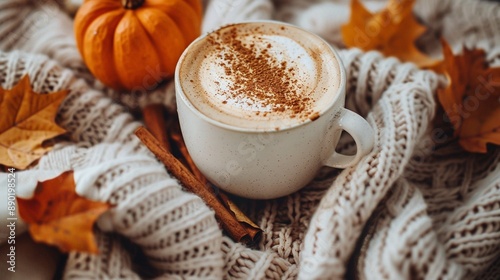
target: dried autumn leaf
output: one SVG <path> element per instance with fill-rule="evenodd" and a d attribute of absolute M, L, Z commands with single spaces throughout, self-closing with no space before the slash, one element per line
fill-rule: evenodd
<path fill-rule="evenodd" d="M 365 51 L 374 50 L 378 50 L 386 56 L 394 56 L 405 62 L 412 62 L 421 67 L 434 67 L 440 63 L 439 61 L 431 58 L 421 52 L 415 45 L 415 40 L 425 32 L 426 28 L 417 22 L 414 17 L 412 11 L 415 0 L 390 0 L 387 7 L 377 13 L 373 13 L 366 9 L 359 0 L 351 0 L 351 14 L 350 21 L 341 28 L 343 40 L 346 46 L 359 48 Z"/>
<path fill-rule="evenodd" d="M 15 87 L 10 90 L 0 89 L 0 111 L 3 115 L 0 119 L 0 164 L 19 169 L 24 169 L 47 152 L 51 148 L 42 146 L 44 141 L 65 133 L 65 130 L 57 125 L 54 120 L 59 106 L 66 96 L 68 91 L 60 91 L 47 94 L 39 94 L 34 92 L 31 87 L 28 75 L 25 75 L 18 83 Z"/>
<path fill-rule="evenodd" d="M 254 241 L 258 235 L 258 234 L 262 232 L 262 229 L 251 220 L 233 201 L 229 199 L 229 198 L 225 193 L 221 192 L 219 192 L 219 197 L 221 201 L 226 207 L 228 209 L 232 212 L 238 222 L 243 225 L 248 233 L 251 240 Z"/>
<path fill-rule="evenodd" d="M 500 145 L 500 67 L 494 68 L 489 68 L 483 50 L 470 50 L 464 48 L 462 55 L 454 55 L 449 45 L 443 39 L 442 43 L 444 56 L 443 70 L 448 80 L 448 87 L 438 90 L 438 99 L 454 129 L 454 136 L 458 137 L 460 145 L 466 150 L 470 152 L 478 152 L 483 153 L 487 152 L 487 143 L 491 143 Z"/>
<path fill-rule="evenodd" d="M 20 216 L 25 222 L 29 224 L 29 230 L 32 237 L 35 241 L 57 246 L 63 252 L 76 251 L 93 253 L 97 253 L 98 249 L 93 232 L 93 226 L 97 218 L 111 206 L 107 203 L 92 201 L 78 195 L 75 191 L 75 183 L 72 171 L 67 171 L 57 177 L 43 182 L 39 182 L 35 190 L 33 198 L 29 199 L 17 198 Z"/>

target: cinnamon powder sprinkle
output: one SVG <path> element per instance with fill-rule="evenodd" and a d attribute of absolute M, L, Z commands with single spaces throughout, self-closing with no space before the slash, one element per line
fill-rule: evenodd
<path fill-rule="evenodd" d="M 311 119 L 311 121 L 314 121 L 320 117 L 319 113 L 317 112 L 315 112 L 309 116 L 309 119 Z"/>
<path fill-rule="evenodd" d="M 288 65 L 286 61 L 279 62 L 271 52 L 272 45 L 269 43 L 262 49 L 256 48 L 254 43 L 247 44 L 238 39 L 244 36 L 251 36 L 255 43 L 262 39 L 257 35 L 259 30 L 238 30 L 235 26 L 228 30 L 215 32 L 208 39 L 220 54 L 222 61 L 221 65 L 226 76 L 221 78 L 233 81 L 225 94 L 236 100 L 247 100 L 248 105 L 259 103 L 267 107 L 270 112 L 286 112 L 293 118 L 301 117 L 305 118 L 309 117 L 312 120 L 318 118 L 310 109 L 312 100 L 308 97 L 303 95 L 300 90 L 302 87 L 295 77 L 297 69 Z M 264 112 L 264 117 L 268 114 Z"/>

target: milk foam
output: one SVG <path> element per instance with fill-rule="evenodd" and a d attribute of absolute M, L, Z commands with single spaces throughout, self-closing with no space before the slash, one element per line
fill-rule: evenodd
<path fill-rule="evenodd" d="M 270 130 L 287 128 L 312 119 L 331 105 L 339 88 L 340 82 L 340 72 L 339 65 L 329 46 L 314 35 L 291 26 L 274 23 L 243 23 L 224 27 L 191 45 L 180 65 L 179 72 L 182 89 L 189 101 L 202 113 L 212 119 L 236 127 L 260 130 Z"/>

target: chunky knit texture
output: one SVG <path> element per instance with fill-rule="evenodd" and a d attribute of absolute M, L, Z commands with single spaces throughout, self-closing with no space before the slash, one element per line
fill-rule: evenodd
<path fill-rule="evenodd" d="M 432 124 L 437 105 L 436 90 L 445 83 L 443 77 L 378 53 L 344 49 L 340 37 L 340 26 L 349 18 L 349 1 L 254 0 L 207 0 L 203 29 L 208 32 L 224 24 L 252 19 L 275 19 L 294 23 L 318 34 L 338 47 L 348 76 L 346 106 L 367 118 L 377 134 L 375 149 L 355 166 L 342 170 L 324 168 L 310 184 L 300 191 L 286 197 L 265 201 L 235 200 L 263 230 L 261 241 L 252 248 L 236 243 L 221 233 L 210 209 L 197 197 L 184 191 L 132 134 L 139 123 L 130 112 L 152 102 L 162 102 L 174 111 L 173 84 L 168 82 L 153 93 L 118 93 L 104 87 L 88 73 L 75 46 L 70 19 L 55 2 L 4 0 L 0 5 L 0 85 L 10 89 L 26 72 L 30 75 L 33 88 L 42 93 L 68 88 L 72 91 L 60 108 L 57 121 L 69 131 L 69 140 L 59 143 L 30 170 L 23 173 L 74 169 L 78 192 L 89 198 L 113 203 L 117 206 L 99 220 L 96 234 L 101 254 L 70 253 L 64 274 L 65 278 L 85 278 L 136 279 L 155 276 L 170 278 L 233 279 L 402 279 L 497 279 L 500 274 L 500 148 L 491 146 L 487 154 L 469 154 L 453 143 L 444 144 L 435 138 L 436 130 Z M 431 30 L 418 42 L 428 54 L 440 55 L 440 48 L 434 34 L 442 34 L 458 53 L 463 45 L 485 49 L 489 64 L 500 66 L 500 4 L 469 0 L 420 0 L 414 11 Z M 346 153 L 356 148 L 351 139 L 343 136 L 338 148 Z M 366 1 L 368 8 L 379 9 L 385 5 L 385 1 Z"/>

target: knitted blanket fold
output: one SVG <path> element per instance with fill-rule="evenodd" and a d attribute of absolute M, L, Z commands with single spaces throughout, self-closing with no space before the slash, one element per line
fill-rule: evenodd
<path fill-rule="evenodd" d="M 122 106 L 115 104 L 101 93 L 88 87 L 83 80 L 75 78 L 69 70 L 61 68 L 58 64 L 44 56 L 15 52 L 0 53 L 0 67 L 3 80 L 1 86 L 10 89 L 24 74 L 29 74 L 34 91 L 44 93 L 65 88 L 72 90 L 58 111 L 58 123 L 68 130 L 72 141 L 57 144 L 54 149 L 43 157 L 33 169 L 17 173 L 19 178 L 29 177 L 32 172 L 44 172 L 75 170 L 76 192 L 90 199 L 108 202 L 115 205 L 98 223 L 101 230 L 118 233 L 126 237 L 139 246 L 154 268 L 163 273 L 172 274 L 183 273 L 200 277 L 220 275 L 220 270 L 192 266 L 193 261 L 218 268 L 222 265 L 221 240 L 221 233 L 212 213 L 198 197 L 182 191 L 177 181 L 171 178 L 162 167 L 133 134 L 138 125 Z M 131 273 L 127 256 L 116 242 L 102 235 L 99 239 L 101 246 L 99 255 L 76 253 L 70 253 L 66 270 L 66 277 L 75 276 L 97 278 L 128 278 Z M 197 251 L 186 255 L 185 249 Z M 34 185 L 19 188 L 35 188 Z"/>
<path fill-rule="evenodd" d="M 436 90 L 444 85 L 443 77 L 377 53 L 343 48 L 339 27 L 349 19 L 349 1 L 251 0 L 206 0 L 203 30 L 210 31 L 224 24 L 252 19 L 272 19 L 290 22 L 320 35 L 338 48 L 347 74 L 346 107 L 364 116 L 375 130 L 376 142 L 374 150 L 356 165 L 344 170 L 323 168 L 312 182 L 299 191 L 283 198 L 261 201 L 237 199 L 239 205 L 263 230 L 262 239 L 253 247 L 244 246 L 223 235 L 211 211 L 201 199 L 183 190 L 132 133 L 140 124 L 130 112 L 152 102 L 161 102 L 175 111 L 173 83 L 165 84 L 151 94 L 116 92 L 100 84 L 87 70 L 76 48 L 72 31 L 72 20 L 54 1 L 7 0 L 0 2 L 0 85 L 4 88 L 12 88 L 24 74 L 29 74 L 34 91 L 44 93 L 64 89 L 72 90 L 58 111 L 57 122 L 69 131 L 69 140 L 59 143 L 32 168 L 18 173 L 19 178 L 38 177 L 41 172 L 57 172 L 74 169 L 77 193 L 91 199 L 110 202 L 116 206 L 99 219 L 96 233 L 100 254 L 70 253 L 63 278 L 101 279 L 137 279 L 154 277 L 173 279 L 448 279 L 496 279 L 500 273 L 500 148 L 491 146 L 487 154 L 467 154 L 455 143 L 440 146 L 433 123 L 437 106 Z M 415 7 L 415 13 L 431 30 L 418 42 L 428 54 L 439 55 L 440 50 L 434 34 L 441 34 L 458 53 L 463 46 L 485 49 L 490 66 L 500 65 L 500 4 L 472 0 L 444 1 L 420 0 Z M 346 153 L 356 149 L 352 139 L 346 136 L 341 138 L 338 149 Z M 381 9 L 387 2 L 380 0 L 364 1 L 370 9 Z M 20 187 L 27 197 L 35 187 L 31 181 Z M 0 174 L 0 183 L 7 175 Z"/>

